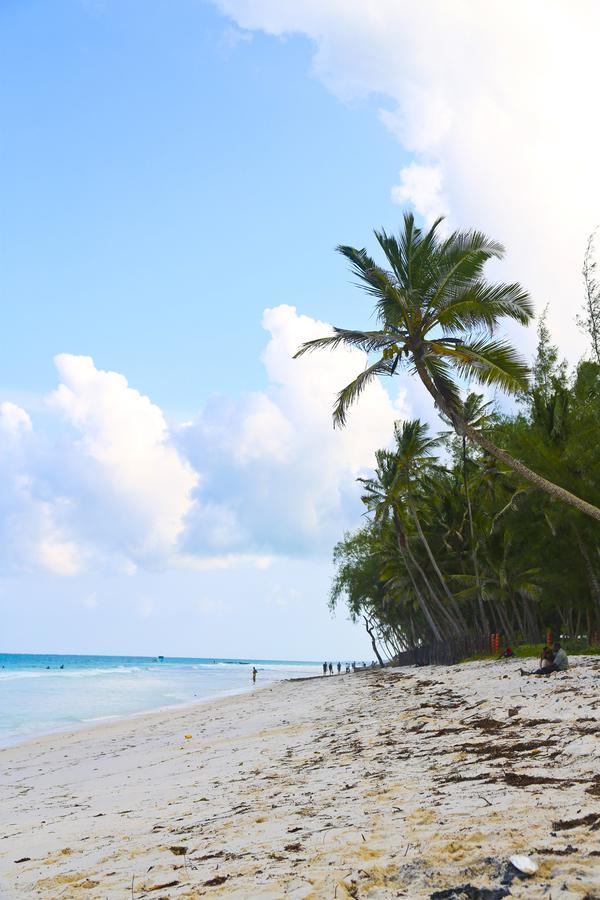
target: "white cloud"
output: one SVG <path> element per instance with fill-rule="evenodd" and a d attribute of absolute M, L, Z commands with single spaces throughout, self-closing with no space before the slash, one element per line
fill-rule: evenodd
<path fill-rule="evenodd" d="M 32 426 L 30 417 L 26 411 L 15 404 L 8 401 L 0 403 L 0 430 L 4 437 L 15 438 L 19 438 L 22 433 L 31 431 Z"/>
<path fill-rule="evenodd" d="M 4 569 L 38 569 L 64 577 L 96 568 L 127 574 L 143 569 L 186 568 L 201 572 L 247 566 L 264 571 L 277 555 L 328 554 L 345 527 L 354 525 L 361 511 L 355 479 L 371 465 L 375 449 L 389 442 L 393 421 L 407 411 L 403 391 L 393 403 L 380 382 L 372 384 L 363 395 L 360 412 L 342 432 L 332 429 L 331 411 L 337 391 L 366 364 L 366 355 L 354 349 L 291 359 L 302 341 L 331 332 L 329 325 L 298 314 L 294 308 L 284 305 L 264 311 L 263 325 L 270 335 L 263 356 L 267 381 L 266 389 L 235 399 L 215 396 L 191 422 L 169 430 L 163 411 L 116 373 L 98 369 L 91 358 L 64 354 L 55 357 L 60 384 L 48 397 L 43 418 L 47 431 L 36 430 L 26 411 L 12 403 L 0 403 L 0 475 L 6 487 L 0 495 L 0 562 Z"/>
<path fill-rule="evenodd" d="M 393 186 L 391 192 L 392 200 L 402 206 L 411 205 L 429 226 L 440 216 L 447 216 L 449 211 L 447 201 L 442 190 L 443 176 L 439 166 L 425 165 L 412 163 L 402 169 L 400 173 L 400 184 Z"/>
<path fill-rule="evenodd" d="M 202 545 L 221 554 L 225 549 L 234 553 L 328 553 L 344 529 L 355 524 L 361 511 L 355 479 L 373 463 L 375 449 L 389 443 L 393 421 L 408 411 L 402 391 L 394 404 L 380 382 L 373 383 L 362 395 L 359 414 L 351 415 L 347 428 L 333 431 L 331 414 L 336 394 L 366 363 L 365 353 L 351 349 L 305 356 L 295 361 L 293 355 L 303 341 L 332 332 L 330 325 L 298 314 L 293 307 L 282 305 L 264 312 L 263 325 L 271 336 L 263 355 L 268 382 L 267 391 L 245 397 L 237 403 L 218 397 L 206 407 L 193 424 L 189 424 L 180 432 L 180 445 L 202 476 L 196 506 L 189 518 L 189 529 L 184 541 L 187 552 Z"/>
<path fill-rule="evenodd" d="M 163 413 L 155 404 L 130 386 L 121 374 L 97 370 L 91 358 L 61 354 L 55 360 L 62 382 L 47 402 L 72 429 L 72 436 L 63 433 L 63 450 L 65 461 L 71 463 L 68 470 L 60 468 L 60 489 L 75 499 L 70 515 L 81 538 L 111 553 L 117 551 L 126 559 L 138 564 L 168 556 L 173 550 L 193 503 L 192 494 L 198 476 L 172 445 Z"/>
<path fill-rule="evenodd" d="M 427 0 L 419 4 L 406 0 L 318 0 L 214 0 L 241 28 L 279 35 L 302 33 L 314 43 L 313 71 L 342 99 L 370 95 L 390 98 L 381 118 L 407 152 L 414 154 L 414 168 L 405 169 L 394 199 L 412 203 L 428 218 L 447 203 L 453 225 L 480 227 L 507 245 L 509 255 L 502 274 L 521 281 L 531 290 L 539 309 L 550 302 L 550 324 L 564 351 L 574 358 L 585 346 L 573 320 L 582 296 L 580 270 L 586 238 L 600 218 L 600 183 L 596 173 L 600 144 L 600 124 L 596 114 L 597 38 L 600 28 L 600 5 L 592 0 L 567 3 L 562 0 L 490 0 L 486 4 L 467 0 Z M 425 173 L 439 171 L 443 180 L 443 199 Z M 375 222 L 368 222 L 356 241 L 361 242 Z"/>

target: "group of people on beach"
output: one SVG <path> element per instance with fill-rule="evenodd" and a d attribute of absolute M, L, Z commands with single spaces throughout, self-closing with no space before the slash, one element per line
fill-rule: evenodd
<path fill-rule="evenodd" d="M 334 672 L 334 664 L 331 662 L 323 662 L 322 668 L 324 676 L 328 674 L 333 676 Z M 357 668 L 360 668 L 354 660 L 352 663 L 345 663 L 345 674 L 356 671 Z M 338 661 L 336 667 L 338 675 L 341 673 L 342 664 Z M 362 668 L 367 668 L 367 664 L 363 660 L 362 664 Z M 377 664 L 371 662 L 370 666 L 373 667 Z"/>
<path fill-rule="evenodd" d="M 329 673 L 330 675 L 334 674 L 334 666 L 332 662 L 324 662 L 322 667 L 323 669 L 323 675 L 327 675 Z M 338 660 L 337 667 L 337 673 L 340 674 L 341 672 L 341 664 Z M 348 663 L 346 663 L 345 670 L 347 674 L 350 670 L 350 667 Z"/>
<path fill-rule="evenodd" d="M 568 656 L 558 640 L 552 647 L 544 646 L 541 651 L 540 658 L 540 664 L 538 668 L 530 672 L 519 669 L 521 675 L 548 675 L 554 672 L 567 670 L 569 666 Z M 508 644 L 505 649 L 500 655 L 498 659 L 515 657 L 515 653 Z"/>
<path fill-rule="evenodd" d="M 551 648 L 545 645 L 542 649 L 540 657 L 540 664 L 538 668 L 530 673 L 522 669 L 519 670 L 521 675 L 548 675 L 554 672 L 565 671 L 569 668 L 569 663 L 567 654 L 558 641 Z"/>

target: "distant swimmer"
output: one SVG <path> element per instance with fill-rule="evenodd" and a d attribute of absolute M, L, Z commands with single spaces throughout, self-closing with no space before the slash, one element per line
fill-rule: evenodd
<path fill-rule="evenodd" d="M 252 673 L 252 677 L 253 683 L 256 683 L 257 671 L 258 670 L 254 667 L 253 666 Z"/>

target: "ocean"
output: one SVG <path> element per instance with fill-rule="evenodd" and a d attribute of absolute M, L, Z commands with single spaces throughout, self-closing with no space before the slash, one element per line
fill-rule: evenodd
<path fill-rule="evenodd" d="M 0 654 L 0 746 L 8 746 L 38 735 L 80 727 L 84 724 L 113 719 L 145 711 L 252 690 L 252 666 L 258 669 L 257 686 L 282 679 L 320 674 L 321 664 L 308 661 L 171 658 L 111 656 Z"/>

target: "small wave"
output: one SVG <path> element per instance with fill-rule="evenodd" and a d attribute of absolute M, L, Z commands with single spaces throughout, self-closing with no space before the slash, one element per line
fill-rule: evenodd
<path fill-rule="evenodd" d="M 121 717 L 117 714 L 112 715 L 98 716 L 86 718 L 85 717 L 80 719 L 81 722 L 97 722 L 118 719 Z"/>
<path fill-rule="evenodd" d="M 38 671 L 23 670 L 19 671 L 0 671 L 0 680 L 11 680 L 46 677 L 50 676 L 64 678 L 79 678 L 94 677 L 106 675 L 126 675 L 148 670 L 135 666 L 131 667 L 119 666 L 110 668 L 68 669 L 61 669 L 57 667 Z"/>

